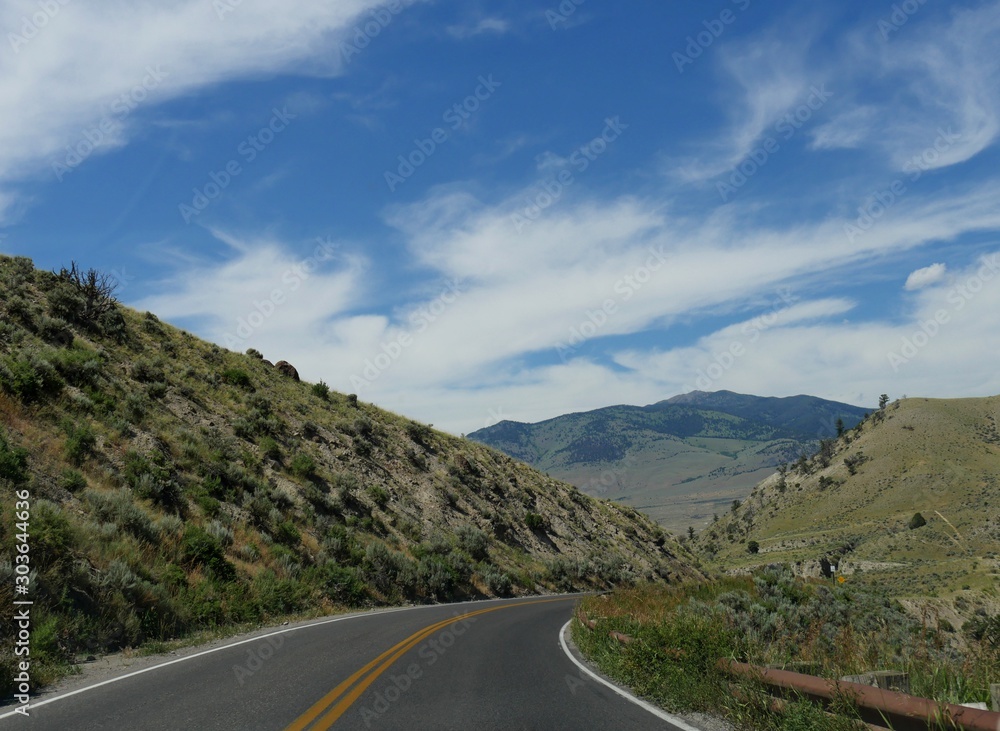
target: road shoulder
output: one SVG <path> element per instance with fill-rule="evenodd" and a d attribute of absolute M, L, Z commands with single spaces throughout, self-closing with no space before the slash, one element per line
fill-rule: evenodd
<path fill-rule="evenodd" d="M 605 685 L 623 697 L 684 731 L 735 731 L 735 727 L 723 719 L 700 713 L 669 713 L 650 701 L 638 697 L 628 688 L 621 685 L 607 676 L 598 668 L 585 658 L 573 641 L 569 630 L 572 619 L 560 629 L 559 643 L 562 649 L 588 679 Z"/>

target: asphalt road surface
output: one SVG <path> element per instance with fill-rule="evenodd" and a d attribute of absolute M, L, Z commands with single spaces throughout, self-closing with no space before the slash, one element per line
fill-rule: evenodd
<path fill-rule="evenodd" d="M 582 731 L 606 729 L 652 730 L 677 728 L 591 678 L 573 663 L 560 644 L 560 630 L 570 617 L 577 596 L 466 603 L 364 614 L 300 625 L 113 680 L 102 685 L 36 699 L 43 704 L 29 707 L 30 716 L 0 716 L 0 729 L 138 730 L 153 731 L 161 729 L 315 731 L 326 729 L 483 729 L 524 729 Z"/>

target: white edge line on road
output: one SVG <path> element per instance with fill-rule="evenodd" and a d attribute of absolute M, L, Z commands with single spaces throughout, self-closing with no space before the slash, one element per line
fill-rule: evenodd
<path fill-rule="evenodd" d="M 369 614 L 355 614 L 333 618 L 305 625 L 287 628 L 213 648 L 178 658 L 106 680 L 36 702 L 28 702 L 29 709 L 35 708 L 107 685 L 175 664 L 187 661 L 210 654 L 271 637 L 304 629 L 363 616 L 373 616 L 377 613 Z M 0 719 L 16 715 L 16 710 L 0 715 Z M 401 611 L 401 609 L 395 609 L 389 611 Z"/>
<path fill-rule="evenodd" d="M 414 609 L 420 609 L 444 606 L 448 605 L 426 605 L 422 606 L 393 608 L 379 611 L 349 614 L 293 627 L 288 627 L 239 641 L 223 645 L 182 657 L 109 679 L 36 702 L 28 702 L 29 709 L 37 708 L 79 694 L 149 672 L 217 652 L 230 649 L 248 643 L 255 642 L 275 636 L 346 620 L 392 613 Z M 17 714 L 16 710 L 0 715 L 0 720 Z M 474 602 L 461 602 L 451 606 L 456 606 Z"/>
<path fill-rule="evenodd" d="M 446 606 L 458 607 L 467 604 L 476 604 L 496 600 L 487 599 L 444 604 L 412 606 L 349 614 L 293 627 L 285 628 L 235 642 L 226 644 L 118 676 L 84 687 L 35 702 L 29 702 L 28 708 L 33 709 L 139 675 L 210 654 L 279 635 L 342 621 L 410 610 L 438 608 Z M 0 715 L 0 720 L 19 714 L 15 710 Z"/>
<path fill-rule="evenodd" d="M 592 671 L 577 659 L 569 648 L 566 642 L 566 633 L 572 622 L 571 618 L 561 629 L 559 635 L 560 644 L 564 652 L 577 667 L 597 682 L 604 685 L 627 700 L 639 706 L 648 712 L 672 724 L 683 731 L 703 731 L 688 724 L 681 719 L 671 715 L 601 677 Z"/>

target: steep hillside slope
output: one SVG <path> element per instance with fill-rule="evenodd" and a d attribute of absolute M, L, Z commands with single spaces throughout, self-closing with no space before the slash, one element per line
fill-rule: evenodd
<path fill-rule="evenodd" d="M 684 550 L 651 521 L 628 508 L 592 498 L 480 444 L 456 438 L 329 390 L 324 384 L 302 384 L 289 364 L 272 365 L 257 352 L 232 353 L 115 303 L 98 274 L 35 272 L 29 259 L 0 257 L 0 546 L 0 603 L 10 607 L 19 570 L 11 560 L 23 542 L 29 548 L 35 681 L 77 656 L 173 637 L 197 629 L 335 607 L 601 587 L 642 577 L 674 579 L 697 576 Z M 12 633 L 0 638 L 0 689 L 8 688 L 13 666 Z"/>
<path fill-rule="evenodd" d="M 715 393 L 695 392 L 644 407 L 618 406 L 562 416 L 533 425 L 506 421 L 468 435 L 579 487 L 589 494 L 610 498 L 638 508 L 672 531 L 708 523 L 714 513 L 725 511 L 733 499 L 741 499 L 782 461 L 794 460 L 803 453 L 811 453 L 820 438 L 835 435 L 838 418 L 848 427 L 856 425 L 865 412 L 860 408 L 807 396 L 784 398 L 761 398 L 724 391 Z"/>
<path fill-rule="evenodd" d="M 697 546 L 728 568 L 788 561 L 808 573 L 828 566 L 857 581 L 888 582 L 903 595 L 925 596 L 983 589 L 996 593 L 1000 554 L 1000 397 L 977 399 L 910 399 L 890 403 L 838 440 L 830 440 L 812 460 L 802 460 L 783 474 L 776 474 L 761 482 L 748 499 L 698 536 Z"/>

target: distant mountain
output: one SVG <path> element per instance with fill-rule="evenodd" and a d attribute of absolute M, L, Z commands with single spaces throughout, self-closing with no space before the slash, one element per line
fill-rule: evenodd
<path fill-rule="evenodd" d="M 835 434 L 837 418 L 843 419 L 846 425 L 853 426 L 865 415 L 866 410 L 858 407 L 805 395 L 781 398 L 745 395 L 723 390 L 715 392 L 696 391 L 674 397 L 647 408 L 654 409 L 671 405 L 680 405 L 729 414 L 769 425 L 788 435 L 807 440 L 826 438 Z"/>
<path fill-rule="evenodd" d="M 696 547 L 728 570 L 777 562 L 798 565 L 803 573 L 817 573 L 824 558 L 827 566 L 835 566 L 851 581 L 885 584 L 904 596 L 962 596 L 971 607 L 980 590 L 991 595 L 995 604 L 1000 557 L 1000 396 L 951 400 L 914 398 L 890 403 L 830 445 L 831 449 L 761 482 L 738 508 L 729 510 L 697 537 Z M 750 553 L 751 542 L 757 542 L 758 553 Z"/>
<path fill-rule="evenodd" d="M 621 501 L 642 510 L 667 527 L 678 530 L 707 523 L 715 512 L 725 511 L 733 500 L 745 497 L 757 482 L 773 472 L 777 465 L 814 451 L 820 439 L 835 436 L 838 418 L 850 429 L 867 413 L 862 408 L 808 396 L 766 398 L 721 391 L 712 393 L 696 391 L 643 407 L 622 405 L 566 415 L 534 424 L 506 421 L 467 435 L 581 488 L 584 492 Z"/>

